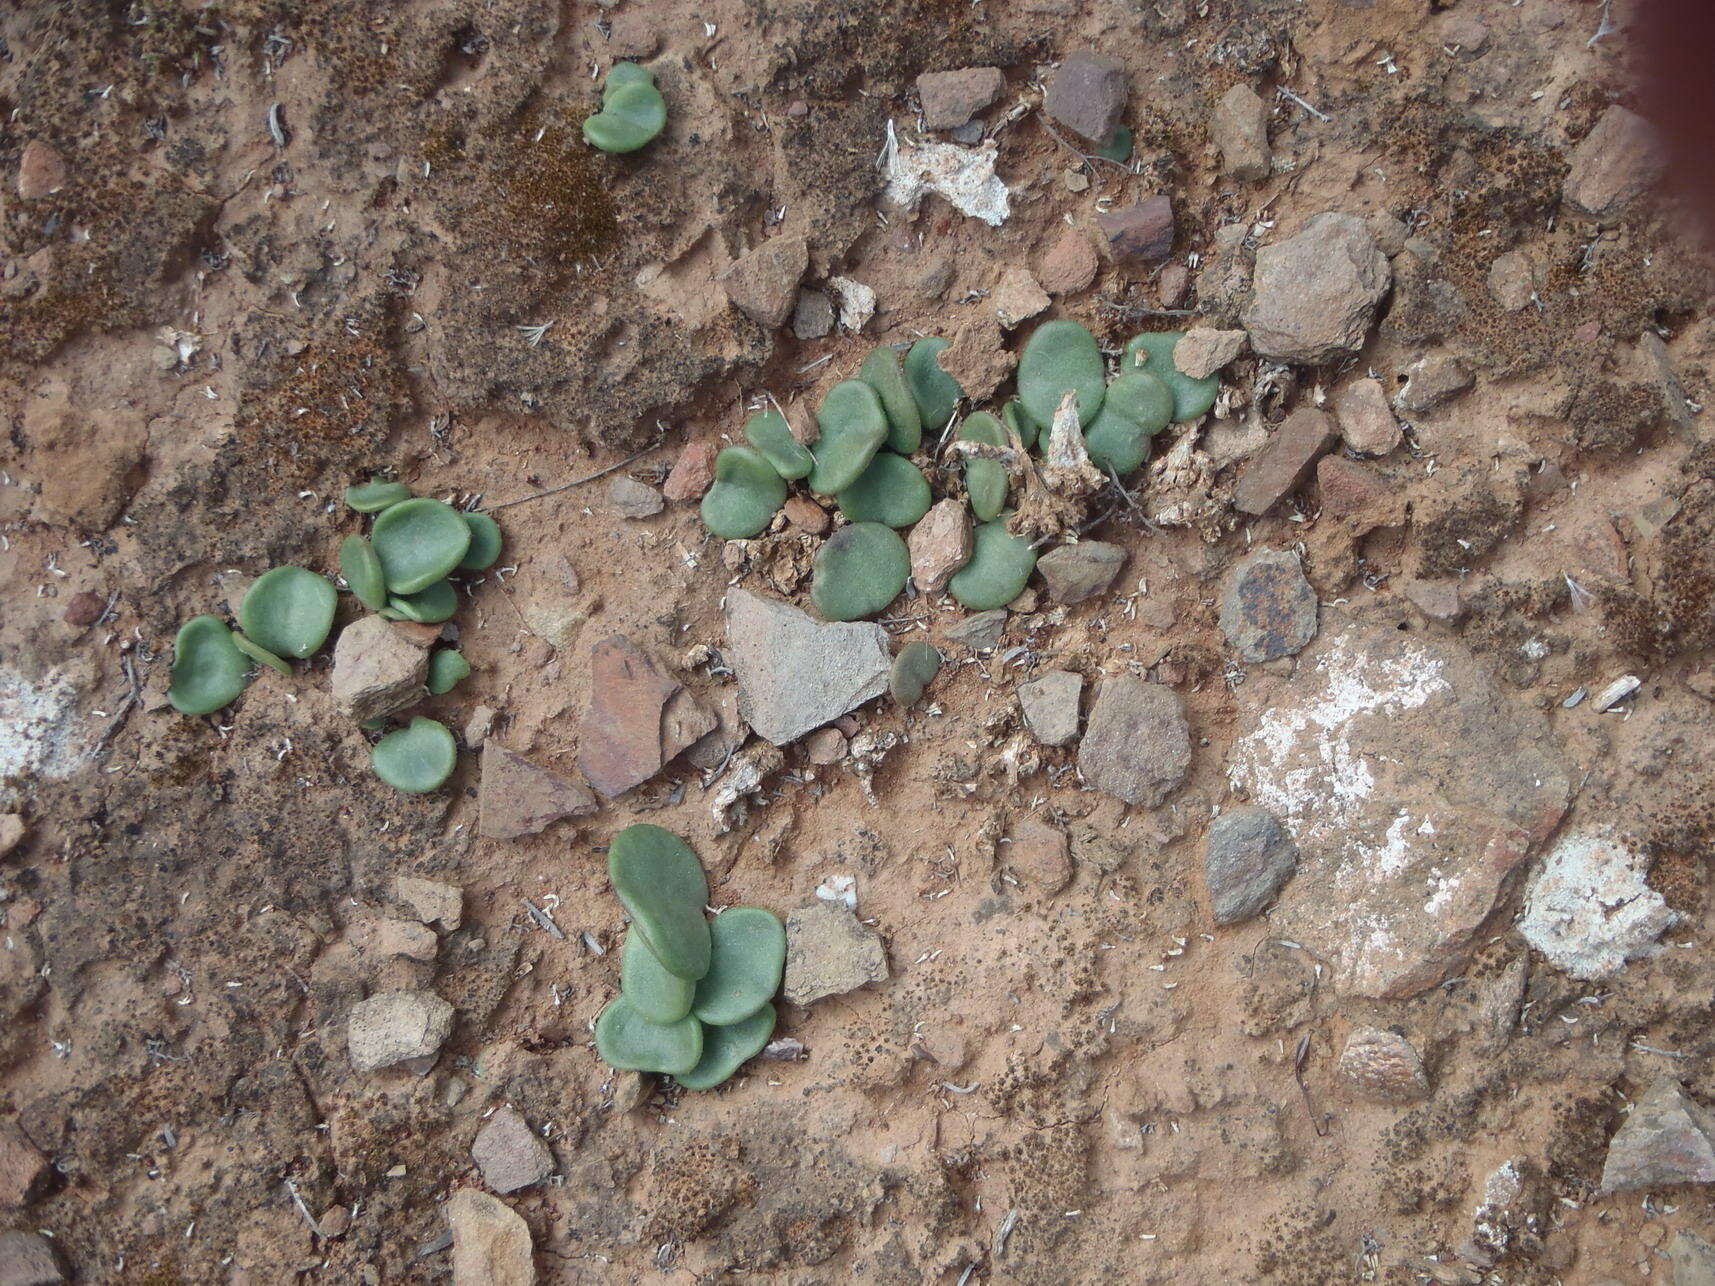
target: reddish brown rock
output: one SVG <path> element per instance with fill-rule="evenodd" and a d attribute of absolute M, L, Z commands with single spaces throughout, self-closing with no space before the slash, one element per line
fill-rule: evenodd
<path fill-rule="evenodd" d="M 1463 616 L 1464 610 L 1458 582 L 1453 579 L 1414 579 L 1405 581 L 1400 591 L 1426 619 L 1444 623 L 1455 623 Z"/>
<path fill-rule="evenodd" d="M 1223 171 L 1241 180 L 1254 181 L 1268 177 L 1272 165 L 1267 131 L 1268 109 L 1265 103 L 1248 85 L 1234 84 L 1219 101 L 1210 121 L 1209 131 L 1210 139 L 1221 153 Z"/>
<path fill-rule="evenodd" d="M 1028 889 L 1051 897 L 1065 887 L 1073 875 L 1067 835 L 1063 830 L 1034 818 L 1027 818 L 1015 824 L 1009 843 L 1003 851 L 1005 862 Z"/>
<path fill-rule="evenodd" d="M 1117 262 L 1148 263 L 1163 259 L 1171 253 L 1174 236 L 1174 217 L 1171 199 L 1158 193 L 1136 204 L 1096 214 L 1096 223 L 1107 239 L 1111 255 Z"/>
<path fill-rule="evenodd" d="M 1301 407 L 1288 416 L 1260 452 L 1243 466 L 1234 493 L 1234 505 L 1240 512 L 1254 516 L 1265 514 L 1279 501 L 1293 492 L 1307 479 L 1317 460 L 1333 446 L 1338 436 L 1335 420 L 1324 412 L 1307 407 Z"/>
<path fill-rule="evenodd" d="M 709 439 L 697 439 L 684 445 L 662 488 L 662 495 L 669 501 L 681 502 L 699 499 L 713 483 L 715 459 L 719 450 L 718 443 Z"/>
<path fill-rule="evenodd" d="M 663 673 L 651 658 L 626 637 L 616 634 L 599 641 L 591 651 L 590 698 L 580 733 L 580 768 L 598 792 L 610 799 L 652 778 L 666 763 L 717 726 L 717 720 L 681 688 L 681 683 Z"/>
<path fill-rule="evenodd" d="M 1080 773 L 1089 784 L 1127 803 L 1153 808 L 1161 804 L 1184 780 L 1190 766 L 1191 743 L 1180 697 L 1170 688 L 1114 674 L 1101 682 L 1076 761 Z"/>
<path fill-rule="evenodd" d="M 770 239 L 735 262 L 727 271 L 724 280 L 727 295 L 732 304 L 757 324 L 771 330 L 781 327 L 791 314 L 796 300 L 798 285 L 808 266 L 808 246 L 803 236 L 781 235 Z"/>
<path fill-rule="evenodd" d="M 1244 330 L 1224 330 L 1207 327 L 1193 327 L 1174 345 L 1173 363 L 1179 371 L 1194 379 L 1201 379 L 1217 373 L 1237 358 L 1247 348 L 1248 336 Z"/>
<path fill-rule="evenodd" d="M 1383 523 L 1391 497 L 1389 484 L 1379 471 L 1372 466 L 1337 455 L 1327 455 L 1317 464 L 1317 479 L 1322 501 L 1322 515 L 1345 521 L 1366 531 Z"/>
<path fill-rule="evenodd" d="M 1169 264 L 1162 269 L 1158 282 L 1161 307 L 1170 309 L 1177 308 L 1184 304 L 1188 296 L 1190 285 L 1190 271 L 1182 264 Z"/>
<path fill-rule="evenodd" d="M 1612 1138 L 1604 1165 L 1600 1190 L 1605 1193 L 1667 1187 L 1693 1183 L 1704 1184 L 1715 1183 L 1715 1113 L 1687 1095 L 1683 1087 L 1670 1075 L 1660 1075 L 1639 1099 Z"/>
<path fill-rule="evenodd" d="M 64 159 L 54 147 L 39 140 L 33 140 L 24 146 L 20 161 L 17 185 L 18 196 L 24 200 L 38 200 L 60 190 L 67 182 L 67 167 Z"/>
<path fill-rule="evenodd" d="M 1310 218 L 1296 235 L 1256 251 L 1253 298 L 1241 316 L 1256 352 L 1274 360 L 1323 365 L 1357 351 L 1364 343 L 1377 308 L 1392 283 L 1391 268 L 1363 220 L 1349 214 L 1329 211 Z"/>
<path fill-rule="evenodd" d="M 798 529 L 810 535 L 825 535 L 831 526 L 831 517 L 825 509 L 806 497 L 794 494 L 785 502 L 784 511 L 787 518 Z"/>
<path fill-rule="evenodd" d="M 999 99 L 1005 87 L 1004 75 L 997 67 L 978 67 L 950 71 L 924 73 L 918 76 L 916 84 L 927 128 L 937 130 L 957 129 Z"/>
<path fill-rule="evenodd" d="M 503 1106 L 490 1117 L 473 1140 L 471 1155 L 481 1171 L 486 1184 L 495 1192 L 504 1195 L 541 1182 L 553 1172 L 553 1157 L 545 1143 L 531 1128 L 523 1116 L 510 1106 Z"/>
<path fill-rule="evenodd" d="M 1099 267 L 1099 258 L 1088 236 L 1080 228 L 1068 227 L 1062 230 L 1053 245 L 1044 256 L 1038 268 L 1038 279 L 1045 290 L 1051 295 L 1074 293 L 1086 288 L 1093 282 Z"/>
<path fill-rule="evenodd" d="M 1089 142 L 1100 145 L 1108 141 L 1121 121 L 1128 93 L 1125 73 L 1121 62 L 1111 57 L 1081 49 L 1065 59 L 1048 84 L 1042 108 L 1049 117 L 1080 135 Z"/>
<path fill-rule="evenodd" d="M 973 535 L 968 511 L 963 501 L 947 498 L 936 503 L 919 523 L 914 526 L 908 536 L 913 581 L 921 593 L 932 595 L 940 593 L 953 575 L 969 561 L 972 551 Z"/>
<path fill-rule="evenodd" d="M 46 1159 L 14 1124 L 0 1125 L 0 1208 L 17 1209 L 29 1204 L 40 1196 L 51 1180 L 52 1171 Z"/>
<path fill-rule="evenodd" d="M 1386 455 L 1397 447 L 1402 437 L 1402 431 L 1380 382 L 1372 377 L 1358 380 L 1336 392 L 1334 402 L 1341 434 L 1347 446 L 1355 452 L 1373 456 Z"/>
<path fill-rule="evenodd" d="M 598 804 L 593 794 L 580 783 L 551 772 L 506 749 L 490 737 L 483 745 L 478 800 L 478 834 L 486 838 L 508 840 L 540 832 L 560 819 L 594 812 Z"/>
<path fill-rule="evenodd" d="M 1617 104 L 1609 107 L 1588 135 L 1576 146 L 1563 188 L 1563 201 L 1588 215 L 1599 218 L 1613 217 L 1656 182 L 1665 168 L 1667 158 L 1663 144 L 1653 127 L 1640 116 Z"/>
<path fill-rule="evenodd" d="M 93 625 L 102 615 L 106 606 L 106 602 L 101 595 L 86 590 L 81 591 L 70 599 L 62 616 L 64 622 L 78 629 L 85 629 Z"/>

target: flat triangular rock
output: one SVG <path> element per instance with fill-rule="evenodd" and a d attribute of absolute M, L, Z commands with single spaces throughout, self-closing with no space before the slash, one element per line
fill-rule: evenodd
<path fill-rule="evenodd" d="M 478 833 L 485 838 L 511 839 L 540 832 L 559 819 L 593 812 L 598 803 L 590 790 L 577 781 L 562 777 L 504 748 L 491 739 L 484 743 L 481 760 Z"/>
<path fill-rule="evenodd" d="M 1677 1081 L 1665 1075 L 1652 1085 L 1611 1140 L 1603 1171 L 1601 1191 L 1609 1192 L 1715 1182 L 1715 1115 L 1686 1095 Z"/>
<path fill-rule="evenodd" d="M 590 661 L 590 698 L 580 734 L 580 767 L 598 792 L 610 799 L 650 779 L 682 751 L 717 726 L 716 718 L 630 639 L 616 634 L 600 640 L 592 650 Z"/>

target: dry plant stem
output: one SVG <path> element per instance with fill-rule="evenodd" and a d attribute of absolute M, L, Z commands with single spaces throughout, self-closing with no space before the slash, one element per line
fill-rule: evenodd
<path fill-rule="evenodd" d="M 656 448 L 660 439 L 623 459 L 601 469 L 559 485 L 522 497 L 488 506 L 489 512 L 555 495 L 596 480 L 630 464 Z"/>

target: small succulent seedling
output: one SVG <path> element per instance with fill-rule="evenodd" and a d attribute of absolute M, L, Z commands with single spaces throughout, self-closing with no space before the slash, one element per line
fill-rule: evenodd
<path fill-rule="evenodd" d="M 321 647 L 330 632 L 337 603 L 337 592 L 326 578 L 302 568 L 282 565 L 265 573 L 251 585 L 239 607 L 238 619 L 241 630 L 254 643 L 276 655 L 304 659 Z"/>
<path fill-rule="evenodd" d="M 457 612 L 458 602 L 456 592 L 448 581 L 442 580 L 413 595 L 390 595 L 387 606 L 379 613 L 389 619 L 432 624 L 440 623 L 450 619 Z"/>
<path fill-rule="evenodd" d="M 1038 437 L 1037 427 L 1024 412 L 1020 400 L 1015 396 L 1003 405 L 1000 416 L 1003 426 L 1017 435 L 1022 446 L 1027 449 L 1034 446 Z"/>
<path fill-rule="evenodd" d="M 381 564 L 389 592 L 396 596 L 418 594 L 456 570 L 472 542 L 472 530 L 463 514 L 437 499 L 421 497 L 400 502 L 383 511 L 374 523 L 370 539 Z"/>
<path fill-rule="evenodd" d="M 690 1071 L 678 1074 L 674 1077 L 683 1088 L 695 1091 L 710 1090 L 723 1083 L 746 1061 L 763 1050 L 775 1030 L 777 1015 L 773 1004 L 766 1004 L 754 1013 L 730 1025 L 704 1025 L 701 1032 L 702 1048 L 698 1062 Z"/>
<path fill-rule="evenodd" d="M 1088 425 L 1099 411 L 1105 394 L 1105 363 L 1093 337 L 1081 324 L 1068 320 L 1053 320 L 1036 328 L 1020 353 L 1017 371 L 1018 396 L 1025 414 L 1041 432 L 1048 430 L 1061 400 L 1067 391 L 1075 391 L 1080 425 Z"/>
<path fill-rule="evenodd" d="M 234 633 L 232 637 L 234 645 L 242 652 L 254 660 L 275 670 L 280 673 L 289 677 L 293 674 L 291 666 L 280 657 L 253 642 L 242 634 Z"/>
<path fill-rule="evenodd" d="M 1091 461 L 1099 468 L 1124 476 L 1141 466 L 1149 451 L 1151 439 L 1171 421 L 1175 398 L 1165 383 L 1148 370 L 1120 374 L 1108 387 L 1101 411 L 1084 432 L 1084 444 Z"/>
<path fill-rule="evenodd" d="M 627 153 L 643 147 L 660 133 L 666 121 L 666 104 L 649 71 L 633 63 L 617 63 L 605 79 L 601 111 L 584 120 L 583 131 L 586 141 L 601 150 L 611 153 Z"/>
<path fill-rule="evenodd" d="M 687 1016 L 668 1024 L 654 1023 L 641 1015 L 623 993 L 607 1005 L 597 1019 L 595 1033 L 597 1052 L 611 1066 L 617 1069 L 670 1074 L 688 1074 L 699 1065 L 703 1050 L 704 1028 L 695 1018 Z"/>
<path fill-rule="evenodd" d="M 368 539 L 360 535 L 352 535 L 343 540 L 337 552 L 341 573 L 352 592 L 366 607 L 377 612 L 387 604 L 387 588 L 380 561 Z"/>
<path fill-rule="evenodd" d="M 786 935 L 780 919 L 767 910 L 754 907 L 733 907 L 716 916 L 710 928 L 712 952 L 709 971 L 696 985 L 691 1010 L 705 1025 L 722 1026 L 740 1022 L 766 1006 L 780 988 L 786 951 Z"/>
<path fill-rule="evenodd" d="M 368 514 L 380 512 L 394 505 L 410 499 L 412 493 L 403 483 L 374 480 L 369 483 L 346 488 L 345 503 L 356 512 Z"/>
<path fill-rule="evenodd" d="M 716 458 L 713 483 L 701 502 L 700 512 L 703 522 L 710 532 L 724 539 L 747 539 L 764 530 L 785 501 L 787 490 L 786 482 L 763 454 L 751 446 L 731 446 L 722 450 Z"/>
<path fill-rule="evenodd" d="M 933 502 L 930 487 L 920 470 L 908 459 L 889 450 L 878 453 L 853 483 L 837 494 L 836 500 L 841 511 L 854 522 L 878 522 L 893 528 L 909 527 L 921 519 Z"/>
<path fill-rule="evenodd" d="M 888 436 L 888 423 L 878 394 L 866 383 L 856 379 L 841 381 L 829 389 L 816 413 L 820 434 L 813 451 L 815 463 L 807 478 L 808 487 L 819 495 L 834 495 L 851 485 L 869 464 Z"/>
<path fill-rule="evenodd" d="M 784 416 L 777 410 L 769 409 L 750 416 L 743 427 L 746 440 L 763 455 L 781 478 L 789 481 L 805 478 L 816 464 L 812 453 L 794 437 Z"/>
<path fill-rule="evenodd" d="M 449 691 L 471 673 L 471 667 L 468 661 L 457 649 L 438 649 L 430 658 L 425 686 L 432 695 L 441 695 Z"/>
<path fill-rule="evenodd" d="M 1036 553 L 1027 541 L 1008 532 L 1003 517 L 976 527 L 973 536 L 973 552 L 970 561 L 949 580 L 948 590 L 957 601 L 969 609 L 980 611 L 1004 607 L 1022 592 L 1036 563 Z"/>
<path fill-rule="evenodd" d="M 873 522 L 859 522 L 838 529 L 818 551 L 813 564 L 812 600 L 825 619 L 832 621 L 856 620 L 879 613 L 902 591 L 910 572 L 910 558 L 904 541 L 889 527 Z"/>
<path fill-rule="evenodd" d="M 466 552 L 457 565 L 458 570 L 471 571 L 482 571 L 491 566 L 499 557 L 503 543 L 502 532 L 497 522 L 490 515 L 466 511 L 462 516 L 471 533 L 471 540 Z"/>
<path fill-rule="evenodd" d="M 1006 467 L 998 461 L 971 456 L 964 461 L 965 486 L 973 515 L 980 521 L 992 520 L 1005 506 L 1009 481 Z M 964 419 L 957 433 L 958 439 L 999 447 L 1007 445 L 1006 433 L 1000 421 L 987 412 L 975 412 Z"/>
<path fill-rule="evenodd" d="M 677 1022 L 691 1012 L 693 999 L 699 984 L 669 972 L 649 948 L 641 935 L 634 932 L 627 935 L 621 954 L 621 992 L 641 1016 L 655 1023 L 667 1024 Z"/>
<path fill-rule="evenodd" d="M 694 853 L 680 838 L 657 826 L 637 823 L 616 834 L 609 848 L 609 878 L 615 892 L 631 918 L 633 928 L 661 964 L 673 975 L 695 982 L 708 972 L 711 952 L 709 928 L 703 913 L 708 899 L 707 879 Z"/>
<path fill-rule="evenodd" d="M 923 422 L 920 410 L 906 382 L 898 353 L 890 347 L 882 346 L 872 351 L 860 366 L 858 378 L 872 387 L 881 401 L 889 427 L 885 445 L 887 449 L 908 456 L 917 450 L 921 442 Z"/>
<path fill-rule="evenodd" d="M 893 660 L 889 677 L 889 694 L 900 707 L 908 708 L 916 703 L 938 672 L 942 661 L 941 653 L 929 643 L 919 640 L 906 645 Z"/>
<path fill-rule="evenodd" d="M 421 794 L 435 790 L 447 780 L 456 764 L 456 746 L 452 733 L 438 721 L 419 716 L 412 718 L 408 725 L 381 738 L 372 749 L 372 768 L 384 782 L 405 793 Z"/>
<path fill-rule="evenodd" d="M 232 702 L 243 692 L 249 681 L 250 662 L 225 624 L 213 616 L 201 615 L 186 622 L 177 633 L 168 699 L 176 709 L 187 715 L 207 715 Z"/>
<path fill-rule="evenodd" d="M 964 390 L 939 364 L 939 354 L 950 345 L 948 340 L 938 337 L 927 337 L 914 343 L 904 359 L 902 373 L 916 403 L 922 423 L 932 435 L 939 435 L 951 419 Z"/>
<path fill-rule="evenodd" d="M 1141 333 L 1126 344 L 1121 367 L 1122 373 L 1138 370 L 1147 370 L 1162 380 L 1174 395 L 1173 422 L 1186 422 L 1206 413 L 1212 406 L 1218 393 L 1219 381 L 1217 375 L 1195 379 L 1181 372 L 1173 361 L 1173 351 L 1184 332 Z"/>
<path fill-rule="evenodd" d="M 1095 149 L 1095 155 L 1124 165 L 1131 160 L 1134 144 L 1133 131 L 1124 124 L 1117 126 L 1108 140 Z"/>

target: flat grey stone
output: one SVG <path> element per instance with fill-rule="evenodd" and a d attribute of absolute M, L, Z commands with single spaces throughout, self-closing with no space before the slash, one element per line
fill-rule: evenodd
<path fill-rule="evenodd" d="M 1064 746 L 1077 738 L 1079 726 L 1080 700 L 1083 683 L 1082 676 L 1072 672 L 1056 670 L 1048 672 L 1033 680 L 1019 685 L 1017 691 L 1026 726 L 1037 741 L 1046 746 Z"/>
<path fill-rule="evenodd" d="M 1248 919 L 1263 910 L 1294 872 L 1298 856 L 1295 844 L 1277 819 L 1264 808 L 1242 804 L 1229 807 L 1210 823 L 1205 839 L 1205 879 L 1216 924 L 1226 925 Z"/>
<path fill-rule="evenodd" d="M 945 635 L 947 640 L 979 652 L 992 650 L 998 644 L 1005 627 L 1007 613 L 1003 607 L 977 613 L 948 628 Z"/>
<path fill-rule="evenodd" d="M 1670 1075 L 1662 1075 L 1651 1086 L 1613 1136 L 1604 1165 L 1600 1189 L 1602 1193 L 1715 1182 L 1715 1114 L 1687 1096 L 1680 1084 Z"/>
<path fill-rule="evenodd" d="M 873 982 L 885 981 L 889 976 L 885 951 L 879 935 L 859 921 L 853 912 L 843 904 L 818 901 L 790 911 L 786 921 L 787 947 L 783 988 L 786 1000 L 803 1007 L 823 998 L 843 994 Z"/>
<path fill-rule="evenodd" d="M 1039 558 L 1037 568 L 1055 601 L 1066 604 L 1075 604 L 1107 590 L 1113 582 L 1125 560 L 1125 550 L 1119 546 L 1103 541 L 1085 540 L 1055 548 Z"/>
<path fill-rule="evenodd" d="M 1183 782 L 1189 768 L 1191 753 L 1189 731 L 1178 694 L 1166 686 L 1118 676 L 1105 679 L 1099 689 L 1078 754 L 1078 769 L 1087 783 L 1125 802 L 1155 808 Z"/>
<path fill-rule="evenodd" d="M 871 622 L 821 623 L 787 603 L 764 598 L 741 589 L 728 590 L 725 615 L 728 660 L 738 681 L 740 715 L 753 730 L 776 746 L 784 746 L 886 692 L 891 662 L 887 635 L 882 627 Z"/>
<path fill-rule="evenodd" d="M 516 1110 L 508 1106 L 497 1110 L 479 1131 L 472 1145 L 471 1154 L 482 1173 L 485 1183 L 494 1191 L 503 1195 L 541 1182 L 553 1172 L 553 1158 L 547 1146 Z"/>
<path fill-rule="evenodd" d="M 355 1004 L 348 1017 L 348 1049 L 353 1068 L 359 1072 L 369 1072 L 416 1060 L 433 1060 L 450 1033 L 454 1011 L 450 1004 L 431 991 L 397 990 L 378 993 Z"/>
<path fill-rule="evenodd" d="M 1318 598 L 1304 577 L 1297 552 L 1264 550 L 1241 561 L 1233 571 L 1222 599 L 1219 622 L 1226 639 L 1244 662 L 1266 662 L 1298 653 L 1314 639 L 1318 629 Z"/>

